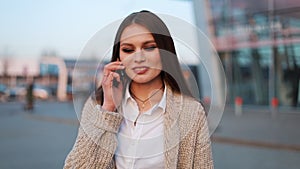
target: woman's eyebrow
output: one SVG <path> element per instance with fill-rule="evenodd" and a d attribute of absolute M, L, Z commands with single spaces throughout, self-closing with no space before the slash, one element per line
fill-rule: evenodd
<path fill-rule="evenodd" d="M 142 44 L 156 43 L 155 40 L 149 40 L 151 41 L 147 41 Z"/>
<path fill-rule="evenodd" d="M 155 40 L 151 40 L 143 42 L 143 45 L 146 45 L 150 43 L 156 43 Z M 126 43 L 121 43 L 120 46 L 135 46 L 133 44 L 129 43 L 124 42 Z"/>
<path fill-rule="evenodd" d="M 128 43 L 121 43 L 120 46 L 134 46 L 132 44 Z"/>

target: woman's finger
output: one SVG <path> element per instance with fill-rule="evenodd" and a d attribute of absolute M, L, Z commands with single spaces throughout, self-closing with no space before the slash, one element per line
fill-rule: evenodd
<path fill-rule="evenodd" d="M 104 70 L 103 73 L 106 74 L 112 71 L 115 71 L 119 69 L 124 69 L 125 67 L 126 66 L 122 65 L 122 62 L 114 62 L 110 63 L 104 66 Z"/>
<path fill-rule="evenodd" d="M 110 88 L 113 84 L 113 80 L 116 79 L 118 83 L 119 81 L 119 83 L 121 82 L 120 77 L 120 75 L 118 73 L 114 72 L 110 72 L 109 75 L 105 76 L 103 79 L 102 85 L 106 86 L 110 86 Z"/>
<path fill-rule="evenodd" d="M 120 81 L 120 75 L 117 73 L 116 72 L 112 72 L 113 79 L 116 79 L 119 83 Z"/>
<path fill-rule="evenodd" d="M 110 73 L 106 74 L 104 74 L 102 82 L 103 87 L 108 86 L 111 78 L 110 75 Z"/>

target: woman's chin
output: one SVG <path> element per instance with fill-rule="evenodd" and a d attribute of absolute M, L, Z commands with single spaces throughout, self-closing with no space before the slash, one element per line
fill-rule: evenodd
<path fill-rule="evenodd" d="M 143 78 L 133 78 L 132 81 L 133 83 L 144 84 L 148 83 L 153 79 Z"/>
<path fill-rule="evenodd" d="M 142 77 L 136 76 L 135 78 L 131 79 L 133 83 L 142 84 L 151 84 L 156 81 L 158 80 L 161 81 L 161 78 L 159 77 L 153 77 L 155 78 L 151 77 Z"/>

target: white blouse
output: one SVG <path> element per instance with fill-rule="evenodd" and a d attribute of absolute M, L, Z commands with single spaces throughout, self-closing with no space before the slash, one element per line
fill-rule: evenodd
<path fill-rule="evenodd" d="M 164 169 L 164 150 L 163 127 L 163 115 L 165 111 L 166 105 L 166 86 L 164 90 L 163 96 L 159 103 L 155 105 L 149 110 L 139 115 L 138 106 L 135 100 L 130 96 L 128 84 L 125 93 L 125 98 L 122 104 L 120 113 L 123 115 L 124 119 L 121 124 L 118 135 L 117 134 L 118 141 L 118 145 L 115 153 L 115 157 L 116 165 L 118 169 L 154 169 L 152 168 L 160 169 Z M 136 125 L 133 124 L 136 120 Z"/>

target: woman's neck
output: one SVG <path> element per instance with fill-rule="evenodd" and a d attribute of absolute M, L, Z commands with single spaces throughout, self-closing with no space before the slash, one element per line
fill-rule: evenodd
<path fill-rule="evenodd" d="M 158 80 L 152 81 L 148 83 L 138 83 L 132 82 L 130 85 L 130 90 L 131 96 L 135 99 L 138 104 L 140 112 L 143 112 L 148 110 L 153 106 L 159 102 L 162 97 L 163 93 L 163 89 L 164 85 L 162 80 L 160 79 Z"/>
<path fill-rule="evenodd" d="M 130 85 L 130 91 L 136 96 L 142 99 L 145 99 L 149 97 L 149 95 L 150 95 L 157 90 L 161 89 L 161 88 L 163 85 L 163 81 L 160 79 L 146 83 L 137 83 L 133 81 L 132 81 Z"/>

